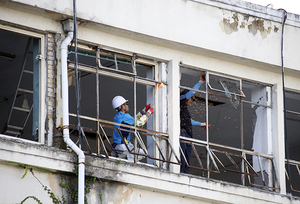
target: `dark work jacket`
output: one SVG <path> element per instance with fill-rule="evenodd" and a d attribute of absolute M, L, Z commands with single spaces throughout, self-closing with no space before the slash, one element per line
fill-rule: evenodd
<path fill-rule="evenodd" d="M 181 129 L 185 129 L 188 134 L 192 137 L 193 137 L 193 128 L 191 122 L 191 117 L 186 103 L 187 101 L 187 99 L 185 98 L 180 100 L 180 119 Z"/>

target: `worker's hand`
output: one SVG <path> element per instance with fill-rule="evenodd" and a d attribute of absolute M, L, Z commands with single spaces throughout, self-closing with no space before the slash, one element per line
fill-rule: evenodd
<path fill-rule="evenodd" d="M 205 74 L 204 74 L 200 76 L 200 81 L 201 83 L 205 82 L 206 78 Z"/>
<path fill-rule="evenodd" d="M 149 109 L 150 107 L 151 109 L 151 104 L 149 104 L 145 106 L 143 110 L 144 114 L 146 114 Z"/>
<path fill-rule="evenodd" d="M 152 107 L 150 107 L 147 112 L 147 115 L 150 116 L 154 113 L 154 108 Z"/>
<path fill-rule="evenodd" d="M 211 127 L 205 123 L 201 123 L 201 127 L 204 127 L 205 130 L 208 126 L 209 129 Z"/>

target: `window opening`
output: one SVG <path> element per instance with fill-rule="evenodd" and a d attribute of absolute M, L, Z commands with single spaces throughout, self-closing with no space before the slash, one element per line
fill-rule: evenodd
<path fill-rule="evenodd" d="M 291 184 L 292 195 L 295 196 L 300 196 L 300 178 L 299 167 L 300 163 L 299 148 L 299 139 L 298 134 L 299 136 L 300 114 L 300 110 L 299 105 L 300 99 L 300 95 L 298 92 L 290 91 L 286 90 L 285 94 L 286 98 L 286 115 L 287 123 L 286 121 L 287 129 L 287 137 L 289 137 L 288 152 L 289 150 L 289 162 L 285 161 L 286 166 L 286 172 L 287 170 L 288 166 L 286 165 L 289 165 L 290 169 L 290 176 L 288 176 L 287 171 L 286 173 L 287 185 Z"/>
<path fill-rule="evenodd" d="M 124 139 L 120 131 L 131 132 L 131 141 L 136 147 L 132 152 L 126 144 L 126 151 L 131 153 L 132 155 L 143 156 L 147 159 L 140 160 L 140 162 L 158 165 L 168 167 L 169 163 L 180 164 L 179 158 L 175 155 L 167 134 L 162 132 L 154 131 L 158 128 L 157 123 L 158 118 L 155 114 L 159 114 L 157 101 L 156 97 L 161 96 L 156 93 L 163 87 L 167 87 L 167 83 L 158 79 L 154 64 L 137 56 L 114 52 L 100 48 L 88 50 L 79 49 L 78 68 L 80 77 L 81 101 L 81 125 L 85 133 L 83 136 L 89 145 L 82 146 L 86 153 L 91 153 L 102 157 L 113 158 L 113 153 L 117 151 L 122 153 L 122 150 L 116 150 L 112 141 L 113 130 L 117 129 L 124 143 Z M 156 109 L 154 114 L 142 128 L 131 125 L 125 125 L 112 122 L 113 118 L 116 113 L 113 109 L 111 104 L 112 98 L 117 95 L 123 95 L 128 100 L 130 113 L 133 116 L 147 104 L 151 103 Z M 72 82 L 69 84 L 70 93 L 70 124 L 76 124 L 74 111 L 75 109 L 72 98 L 74 98 Z M 70 82 L 72 81 L 74 66 L 72 62 L 73 52 L 71 47 L 70 49 L 69 74 Z M 175 156 L 177 162 L 171 162 L 171 156 Z M 76 130 L 72 131 L 74 137 L 72 139 L 76 140 Z M 135 152 L 139 147 L 142 152 Z M 152 163 L 148 159 L 155 160 Z M 114 127 L 117 124 L 120 128 Z"/>
<path fill-rule="evenodd" d="M 0 51 L 1 76 L 5 78 L 0 80 L 2 89 L 0 98 L 5 100 L 0 103 L 0 110 L 2 117 L 0 117 L 1 124 L 3 125 L 2 134 L 26 139 L 35 141 L 39 141 L 39 102 L 40 98 L 39 93 L 39 89 L 40 65 L 38 57 L 40 53 L 40 40 L 37 38 L 30 37 L 23 35 L 2 30 L 0 30 L 1 42 L 3 50 Z"/>
<path fill-rule="evenodd" d="M 190 144 L 192 150 L 190 161 L 184 158 L 190 168 L 190 173 L 216 179 L 264 189 L 269 189 L 278 191 L 280 188 L 277 178 L 274 162 L 272 146 L 272 125 L 271 87 L 267 85 L 252 82 L 223 75 L 190 68 L 186 66 L 182 65 L 180 70 L 181 72 L 180 91 L 185 89 L 195 92 L 194 98 L 194 102 L 189 105 L 189 111 L 192 119 L 208 124 L 211 128 L 205 129 L 200 127 L 194 126 L 193 131 L 193 138 L 189 139 L 180 135 L 180 143 L 187 139 Z M 201 85 L 200 89 L 193 89 L 202 74 L 206 74 L 206 86 Z"/>

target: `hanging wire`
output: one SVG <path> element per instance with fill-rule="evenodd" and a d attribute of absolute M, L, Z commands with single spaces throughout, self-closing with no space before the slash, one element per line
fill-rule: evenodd
<path fill-rule="evenodd" d="M 75 72 L 75 83 L 76 101 L 77 120 L 78 135 L 79 145 L 80 150 L 81 148 L 81 124 L 79 114 L 80 116 L 80 91 L 79 93 L 80 88 L 79 83 L 78 68 L 78 64 L 77 45 L 77 25 L 76 6 L 76 1 L 74 0 L 73 2 L 73 6 L 74 30 L 74 39 L 73 37 L 74 43 L 74 49 L 75 54 L 74 58 Z M 69 96 L 64 96 L 67 97 Z"/>
<path fill-rule="evenodd" d="M 281 40 L 281 60 L 282 78 L 283 96 L 284 114 L 284 124 L 285 144 L 285 148 L 287 163 L 287 173 L 289 178 L 288 192 L 291 193 L 291 178 L 289 160 L 289 143 L 287 131 L 287 127 L 286 108 L 286 102 L 285 93 L 284 74 L 284 66 L 283 47 L 283 42 L 284 28 L 285 22 L 287 18 L 287 11 L 283 9 L 277 9 L 283 11 L 282 31 Z"/>

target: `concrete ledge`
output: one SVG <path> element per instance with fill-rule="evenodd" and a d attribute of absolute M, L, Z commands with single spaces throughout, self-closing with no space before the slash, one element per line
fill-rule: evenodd
<path fill-rule="evenodd" d="M 3 135 L 0 135 L 0 160 L 8 162 L 20 163 L 33 166 L 49 169 L 55 171 L 74 172 L 75 166 L 77 162 L 77 155 L 68 151 L 55 148 L 43 145 L 39 143 L 23 139 L 11 137 Z"/>
<path fill-rule="evenodd" d="M 86 175 L 92 176 L 111 181 L 120 182 L 138 188 L 179 196 L 217 203 L 290 203 L 292 199 L 294 203 L 300 203 L 300 200 L 286 196 L 237 185 L 189 175 L 177 174 L 164 170 L 145 165 L 137 165 L 123 161 L 102 158 L 86 155 Z M 12 162 L 35 166 L 48 169 L 55 171 L 74 172 L 77 161 L 77 155 L 73 152 L 68 151 L 46 146 L 38 143 L 16 138 L 0 135 L 0 159 L 4 162 Z"/>

